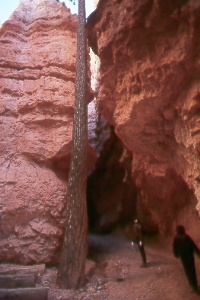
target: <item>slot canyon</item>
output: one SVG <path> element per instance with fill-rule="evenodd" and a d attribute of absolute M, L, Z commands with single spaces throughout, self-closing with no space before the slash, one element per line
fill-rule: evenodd
<path fill-rule="evenodd" d="M 88 120 L 87 201 L 89 232 L 105 237 L 117 229 L 122 230 L 124 239 L 129 241 L 129 228 L 136 217 L 140 220 L 148 237 L 156 238 L 164 243 L 171 243 L 177 225 L 182 224 L 196 241 L 200 243 L 200 160 L 200 113 L 200 49 L 199 34 L 200 2 L 191 0 L 173 0 L 168 1 L 154 0 L 95 0 L 96 8 L 88 17 L 86 24 L 88 59 L 87 96 L 88 108 Z M 0 261 L 4 263 L 12 263 L 28 265 L 35 264 L 57 265 L 61 249 L 65 219 L 66 197 L 72 146 L 73 115 L 74 109 L 77 44 L 77 30 L 78 16 L 71 13 L 64 3 L 54 0 L 21 0 L 19 5 L 8 20 L 0 26 L 0 126 L 1 130 L 0 151 Z M 113 298 L 74 298 L 61 299 L 115 299 Z M 153 298 L 136 298 L 137 299 L 176 299 L 180 298 Z M 196 299 L 194 295 L 189 300 Z"/>

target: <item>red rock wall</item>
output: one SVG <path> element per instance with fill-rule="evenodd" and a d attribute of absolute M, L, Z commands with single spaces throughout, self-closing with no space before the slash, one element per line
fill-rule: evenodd
<path fill-rule="evenodd" d="M 4 23 L 0 30 L 0 129 L 1 133 L 0 148 L 0 184 L 1 188 L 0 203 L 0 261 L 15 261 L 24 263 L 39 262 L 54 262 L 58 259 L 57 252 L 60 246 L 64 216 L 64 207 L 67 184 L 67 178 L 71 148 L 74 94 L 76 52 L 76 40 L 77 16 L 71 14 L 64 4 L 54 0 L 39 0 L 27 1 L 23 0 L 9 20 Z"/>
<path fill-rule="evenodd" d="M 191 230 L 195 231 L 194 226 L 198 226 L 200 195 L 199 183 L 200 179 L 199 148 L 199 107 L 200 95 L 199 72 L 200 51 L 199 36 L 200 2 L 196 1 L 178 0 L 173 1 L 149 0 L 134 1 L 126 0 L 100 0 L 97 9 L 90 17 L 88 23 L 88 30 L 89 44 L 100 59 L 100 88 L 98 96 L 100 111 L 109 123 L 113 125 L 116 133 L 123 143 L 132 153 L 132 177 L 140 192 L 138 203 L 138 213 L 140 217 L 147 226 L 156 226 L 162 233 L 168 233 L 176 223 L 181 222 Z"/>

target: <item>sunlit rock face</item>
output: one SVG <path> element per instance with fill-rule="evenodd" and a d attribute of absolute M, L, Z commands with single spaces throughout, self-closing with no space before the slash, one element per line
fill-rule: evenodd
<path fill-rule="evenodd" d="M 0 149 L 0 184 L 1 188 L 0 203 L 1 224 L 0 229 L 0 261 L 13 261 L 25 263 L 38 262 L 54 262 L 58 259 L 57 252 L 60 246 L 65 211 L 64 207 L 67 188 L 67 178 L 71 149 L 75 77 L 77 16 L 71 14 L 64 4 L 54 0 L 22 0 L 19 6 L 8 21 L 4 23 L 0 30 L 0 128 L 1 132 Z"/>
<path fill-rule="evenodd" d="M 178 0 L 174 1 L 144 0 L 138 1 L 122 0 L 112 0 L 104 1 L 100 0 L 96 10 L 90 17 L 88 23 L 89 44 L 100 59 L 100 88 L 98 96 L 99 108 L 106 120 L 114 126 L 117 135 L 132 154 L 132 178 L 139 191 L 138 202 L 138 214 L 145 225 L 157 228 L 163 233 L 168 233 L 177 222 L 182 222 L 191 230 L 198 218 L 200 198 L 200 173 L 199 152 L 200 154 L 199 131 L 200 88 L 199 79 L 200 62 L 199 35 L 200 3 L 196 1 Z"/>

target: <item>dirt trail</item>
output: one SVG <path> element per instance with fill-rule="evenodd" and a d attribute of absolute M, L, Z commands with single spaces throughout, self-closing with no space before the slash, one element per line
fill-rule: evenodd
<path fill-rule="evenodd" d="M 156 246 L 154 242 L 146 240 L 145 247 L 148 264 L 148 268 L 141 268 L 142 263 L 140 255 L 131 245 L 131 243 L 125 239 L 121 232 L 117 231 L 115 233 L 104 236 L 90 235 L 90 243 L 93 249 L 92 254 L 98 260 L 97 265 L 84 288 L 77 291 L 66 291 L 57 289 L 54 284 L 56 273 L 56 269 L 48 269 L 46 273 L 43 277 L 40 286 L 51 286 L 49 290 L 49 300 L 89 300 L 97 299 L 101 300 L 105 299 L 110 300 L 184 300 L 182 299 L 193 300 L 200 299 L 191 289 L 188 283 L 179 260 L 174 258 L 170 247 L 164 248 L 160 246 Z M 196 258 L 197 273 L 200 284 L 200 259 Z"/>

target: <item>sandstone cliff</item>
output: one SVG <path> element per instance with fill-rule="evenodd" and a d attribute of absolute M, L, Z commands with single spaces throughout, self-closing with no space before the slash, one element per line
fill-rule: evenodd
<path fill-rule="evenodd" d="M 200 5 L 198 1 L 177 0 L 173 1 L 149 0 L 134 1 L 126 0 L 100 0 L 96 10 L 90 17 L 88 21 L 88 33 L 89 43 L 93 50 L 100 57 L 100 86 L 98 97 L 100 111 L 107 121 L 114 126 L 117 135 L 128 150 L 132 152 L 132 179 L 139 191 L 138 202 L 138 214 L 146 226 L 155 227 L 163 233 L 168 233 L 177 222 L 181 222 L 195 232 L 194 224 L 199 226 L 200 200 L 200 172 L 199 155 L 200 151 L 199 118 L 199 107 L 200 95 L 199 72 L 200 57 L 199 44 L 199 31 Z"/>
<path fill-rule="evenodd" d="M 35 262 L 51 262 L 58 259 L 57 252 L 60 246 L 64 216 L 64 208 L 67 185 L 67 178 L 71 148 L 75 76 L 77 16 L 71 14 L 64 4 L 54 0 L 21 0 L 20 4 L 9 20 L 4 23 L 0 29 L 0 127 L 1 131 L 0 150 L 0 218 L 0 260 L 28 263 Z"/>

